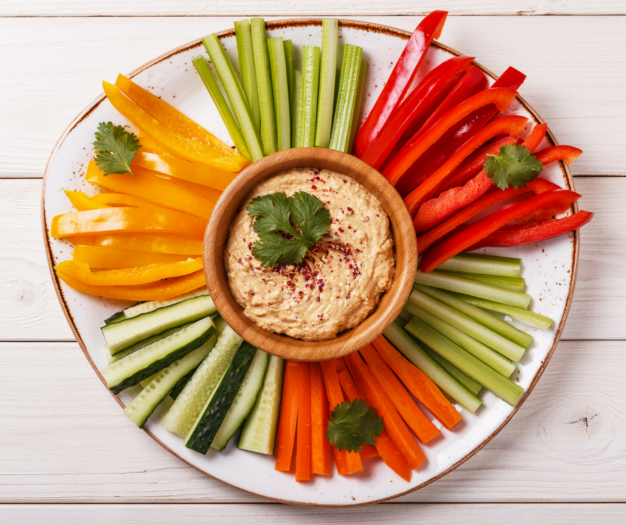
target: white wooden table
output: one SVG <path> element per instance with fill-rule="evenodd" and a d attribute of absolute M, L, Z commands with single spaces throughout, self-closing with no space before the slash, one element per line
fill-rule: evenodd
<path fill-rule="evenodd" d="M 109 2 L 94 0 L 1 0 L 0 15 L 0 523 L 245 523 L 360 523 L 364 521 L 446 523 L 455 520 L 465 523 L 626 523 L 626 419 L 624 377 L 626 366 L 626 15 L 625 0 L 448 0 L 319 0 L 312 2 L 285 0 L 132 0 Z M 68 123 L 101 92 L 101 80 L 109 80 L 186 41 L 231 26 L 233 19 L 252 16 L 348 16 L 412 30 L 422 15 L 438 7 L 451 12 L 441 41 L 477 59 L 497 74 L 511 64 L 529 76 L 520 92 L 548 122 L 560 142 L 579 146 L 586 152 L 572 168 L 583 208 L 597 212 L 582 234 L 581 264 L 573 307 L 560 345 L 540 383 L 513 421 L 480 453 L 442 480 L 396 501 L 371 507 L 336 510 L 282 506 L 242 493 L 203 476 L 169 454 L 128 421 L 94 375 L 67 326 L 49 278 L 40 231 L 41 178 L 51 149 Z"/>

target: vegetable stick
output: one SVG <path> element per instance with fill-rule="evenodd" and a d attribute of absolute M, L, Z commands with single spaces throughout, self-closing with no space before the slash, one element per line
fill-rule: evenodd
<path fill-rule="evenodd" d="M 260 136 L 260 111 L 255 64 L 250 24 L 248 20 L 234 21 L 236 37 L 239 65 L 241 74 L 242 84 L 251 113 L 253 122 L 258 135 Z"/>
<path fill-rule="evenodd" d="M 268 39 L 267 42 L 270 66 L 276 123 L 277 147 L 278 151 L 289 149 L 291 148 L 291 129 L 290 104 L 289 85 L 290 81 L 287 69 L 284 42 L 282 37 Z"/>
<path fill-rule="evenodd" d="M 338 374 L 339 373 L 342 371 L 347 369 L 347 366 L 343 357 L 342 357 L 335 359 L 335 361 Z"/>
<path fill-rule="evenodd" d="M 83 192 L 66 190 L 64 189 L 63 191 L 70 201 L 76 210 L 80 211 L 84 211 L 96 209 L 102 209 L 108 207 L 107 205 L 103 205 L 95 202 Z"/>
<path fill-rule="evenodd" d="M 335 94 L 335 80 L 337 73 L 338 31 L 338 19 L 324 19 L 322 23 L 322 41 L 320 65 L 319 82 L 318 112 L 316 122 L 315 146 L 320 147 L 328 148 L 330 143 Z"/>
<path fill-rule="evenodd" d="M 68 239 L 75 244 L 107 247 L 153 253 L 180 254 L 191 256 L 203 255 L 203 244 L 202 240 L 185 237 L 181 235 L 172 234 L 140 233 L 136 234 L 130 233 L 116 233 L 108 235 L 78 235 Z"/>
<path fill-rule="evenodd" d="M 90 198 L 90 200 L 94 206 L 98 206 L 99 208 L 114 207 L 124 207 L 155 208 L 163 210 L 167 210 L 171 208 L 164 207 L 135 196 L 121 193 L 110 192 L 98 194 Z M 94 207 L 93 209 L 98 209 Z"/>
<path fill-rule="evenodd" d="M 275 470 L 288 472 L 291 468 L 292 458 L 296 433 L 299 404 L 299 390 L 298 390 L 300 370 L 300 362 L 296 361 L 287 361 L 284 374 L 284 380 L 280 414 L 277 434 Z"/>
<path fill-rule="evenodd" d="M 333 119 L 329 147 L 346 153 L 349 146 L 353 114 L 356 102 L 362 58 L 362 48 L 348 44 L 346 44 L 344 48 L 343 62 L 341 71 L 340 80 Z"/>
<path fill-rule="evenodd" d="M 321 368 L 319 363 L 315 362 L 310 364 L 311 400 L 311 474 L 330 475 L 330 445 L 326 437 L 327 422 L 329 419 L 329 406 L 323 380 Z"/>
<path fill-rule="evenodd" d="M 188 260 L 188 256 L 183 255 L 154 253 L 126 250 L 120 250 L 113 248 L 97 246 L 81 245 L 75 245 L 71 260 L 78 262 L 87 264 L 90 268 L 109 269 L 114 269 L 147 266 L 148 265 L 160 263 L 170 263 Z"/>
<path fill-rule="evenodd" d="M 300 92 L 298 106 L 298 128 L 296 134 L 296 142 L 293 147 L 311 147 L 315 146 L 315 140 L 316 126 L 318 114 L 318 98 L 320 66 L 320 48 L 315 46 L 303 46 L 302 55 L 303 53 Z"/>
<path fill-rule="evenodd" d="M 495 276 L 510 277 L 516 278 L 520 277 L 521 259 L 517 258 L 502 257 L 490 256 L 478 254 L 460 254 L 453 257 L 439 266 L 439 270 Z"/>
<path fill-rule="evenodd" d="M 363 60 L 361 64 L 354 110 L 352 115 L 351 128 L 347 152 L 352 153 L 355 137 L 361 123 L 362 110 L 366 86 L 369 67 L 369 63 Z"/>
<path fill-rule="evenodd" d="M 152 172 L 158 177 L 168 181 L 171 183 L 186 189 L 204 198 L 214 204 L 218 201 L 223 191 L 221 191 L 209 186 L 202 185 L 179 178 L 173 177 L 157 172 Z"/>
<path fill-rule="evenodd" d="M 298 386 L 298 411 L 296 441 L 296 481 L 300 482 L 305 481 L 310 481 L 311 477 L 311 465 L 312 461 L 311 450 L 311 390 L 310 363 L 301 361 Z"/>

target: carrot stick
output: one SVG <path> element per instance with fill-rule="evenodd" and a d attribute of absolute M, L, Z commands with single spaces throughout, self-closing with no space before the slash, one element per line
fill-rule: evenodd
<path fill-rule="evenodd" d="M 406 386 L 411 393 L 449 430 L 461 420 L 461 416 L 435 384 L 429 377 L 400 354 L 382 335 L 373 341 L 373 345 L 388 365 Z"/>
<path fill-rule="evenodd" d="M 337 405 L 342 403 L 344 399 L 338 377 L 336 365 L 333 361 L 324 361 L 320 363 L 325 386 L 330 405 L 330 413 Z M 344 475 L 363 471 L 362 461 L 359 454 L 355 452 L 349 452 L 345 450 L 340 452 L 333 446 L 332 448 L 339 474 Z M 345 464 L 344 459 L 340 459 L 343 454 L 345 457 Z M 339 468 L 343 469 L 345 465 L 344 474 Z"/>
<path fill-rule="evenodd" d="M 315 362 L 310 364 L 311 400 L 311 474 L 330 475 L 330 445 L 326 437 L 327 421 L 329 418 L 329 407 L 328 400 L 325 389 L 320 364 Z"/>
<path fill-rule="evenodd" d="M 387 393 L 396 409 L 409 427 L 423 444 L 440 435 L 441 433 L 423 413 L 398 379 L 378 353 L 374 347 L 370 344 L 359 351 L 367 363 L 385 392 Z"/>
<path fill-rule="evenodd" d="M 408 428 L 383 390 L 373 374 L 357 352 L 346 357 L 347 364 L 360 390 L 364 395 L 369 406 L 375 407 L 382 418 L 390 437 L 399 449 L 406 460 L 411 470 L 418 468 L 426 459 Z"/>
<path fill-rule="evenodd" d="M 298 388 L 298 412 L 296 442 L 296 481 L 310 481 L 311 477 L 311 392 L 310 369 L 310 363 L 301 361 Z"/>
<path fill-rule="evenodd" d="M 342 371 L 347 369 L 347 366 L 343 357 L 341 357 L 334 360 L 336 364 L 337 372 L 338 373 L 342 372 Z"/>
<path fill-rule="evenodd" d="M 298 410 L 298 389 L 300 369 L 300 362 L 294 361 L 287 361 L 284 374 L 284 378 L 280 416 L 277 434 L 275 470 L 288 472 L 291 469 L 292 457 L 296 433 Z"/>

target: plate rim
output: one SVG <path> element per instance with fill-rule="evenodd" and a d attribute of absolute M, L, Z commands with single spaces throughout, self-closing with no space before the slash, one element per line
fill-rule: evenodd
<path fill-rule="evenodd" d="M 178 459 L 203 474 L 225 485 L 255 496 L 281 503 L 302 506 L 337 508 L 346 507 L 355 507 L 380 503 L 404 496 L 428 486 L 456 469 L 483 449 L 512 419 L 530 395 L 547 367 L 560 341 L 572 304 L 578 272 L 580 245 L 580 236 L 577 229 L 573 233 L 572 262 L 572 276 L 560 325 L 555 334 L 553 343 L 532 381 L 512 411 L 498 427 L 477 446 L 448 468 L 417 486 L 397 494 L 374 500 L 351 504 L 323 504 L 288 500 L 256 493 L 242 488 L 220 479 L 188 461 L 163 442 L 146 427 L 142 428 L 153 440 Z M 55 144 L 46 165 L 42 180 L 41 207 L 41 224 L 48 268 L 58 300 L 68 323 L 84 355 L 106 389 L 106 381 L 93 361 L 76 326 L 55 272 L 49 233 L 46 223 L 45 192 L 50 166 L 59 149 L 75 127 L 79 124 L 107 98 L 103 92 L 94 100 L 69 124 Z M 339 27 L 357 29 L 368 32 L 373 32 L 408 40 L 412 32 L 390 26 L 363 21 L 339 18 Z M 202 36 L 166 52 L 130 72 L 126 77 L 133 78 L 143 71 L 175 55 L 201 45 Z M 323 17 L 308 17 L 266 21 L 266 28 L 272 30 L 293 27 L 322 26 Z M 537 125 L 545 122 L 530 104 L 518 94 L 516 98 L 532 116 Z M 574 191 L 574 181 L 569 166 L 560 160 L 559 165 L 570 190 Z M 431 45 L 455 56 L 462 56 L 461 52 L 434 40 Z M 216 32 L 219 39 L 235 36 L 235 32 L 234 28 Z M 472 62 L 494 80 L 499 77 L 478 62 Z M 549 127 L 546 135 L 553 145 L 559 144 Z M 107 388 L 107 390 L 123 409 L 127 406 Z M 571 208 L 575 212 L 579 210 L 576 202 Z"/>

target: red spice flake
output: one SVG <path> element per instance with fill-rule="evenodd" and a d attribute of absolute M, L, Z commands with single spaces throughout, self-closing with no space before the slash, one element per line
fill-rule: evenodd
<path fill-rule="evenodd" d="M 274 304 L 273 302 L 269 302 L 265 304 L 267 304 L 267 306 L 273 306 Z"/>
<path fill-rule="evenodd" d="M 354 210 L 350 207 L 347 208 L 351 215 L 355 214 L 354 213 Z"/>
<path fill-rule="evenodd" d="M 340 233 L 344 233 L 345 231 L 344 232 L 343 228 L 339 227 L 338 230 Z"/>
<path fill-rule="evenodd" d="M 346 296 L 346 300 L 352 299 L 351 298 L 351 294 L 349 294 Z"/>
<path fill-rule="evenodd" d="M 317 186 L 316 185 L 313 185 L 312 184 L 311 189 L 316 190 L 317 190 Z"/>

